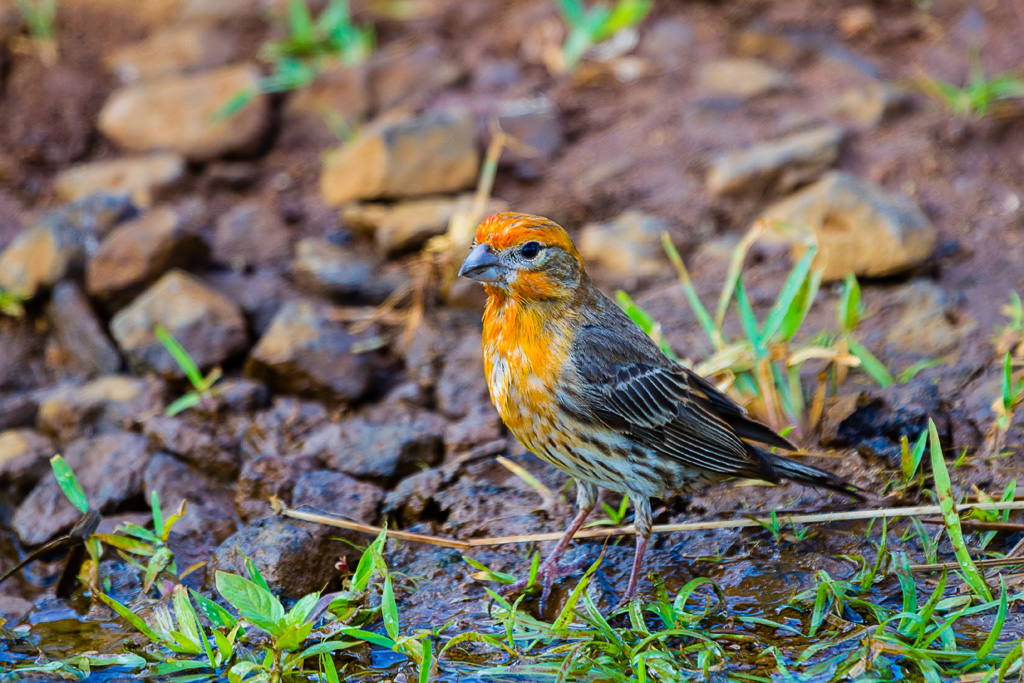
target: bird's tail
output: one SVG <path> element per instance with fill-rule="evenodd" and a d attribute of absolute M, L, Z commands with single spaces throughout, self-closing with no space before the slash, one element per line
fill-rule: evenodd
<path fill-rule="evenodd" d="M 867 501 L 866 492 L 858 487 L 835 475 L 786 457 L 758 449 L 759 454 L 766 462 L 771 472 L 778 477 L 788 479 L 801 484 L 832 490 L 855 498 L 862 501 Z"/>

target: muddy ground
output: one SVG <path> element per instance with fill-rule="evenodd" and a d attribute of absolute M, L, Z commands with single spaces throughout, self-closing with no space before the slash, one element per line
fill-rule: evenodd
<path fill-rule="evenodd" d="M 460 539 L 561 530 L 571 515 L 573 494 L 564 477 L 527 453 L 502 427 L 487 398 L 479 350 L 481 294 L 472 288 L 426 289 L 423 320 L 405 337 L 410 297 L 369 325 L 353 321 L 417 278 L 420 238 L 396 247 L 325 196 L 320 161 L 340 140 L 323 119 L 297 107 L 295 94 L 260 97 L 253 132 L 241 143 L 180 151 L 180 171 L 127 200 L 115 191 L 91 190 L 76 198 L 56 180 L 71 167 L 150 152 L 97 122 L 115 90 L 128 87 L 109 56 L 163 31 L 197 23 L 223 41 L 180 69 L 184 77 L 255 59 L 262 43 L 281 32 L 249 3 L 157 2 L 64 0 L 58 14 L 58 61 L 47 65 L 27 47 L 14 13 L 0 9 L 0 251 L 35 226 L 60 223 L 86 234 L 80 251 L 54 281 L 42 281 L 22 318 L 0 316 L 0 436 L 0 486 L 0 570 L 69 528 L 75 517 L 55 492 L 45 460 L 64 452 L 105 514 L 104 529 L 144 513 L 152 490 L 170 507 L 188 498 L 190 516 L 171 540 L 181 569 L 205 561 L 185 581 L 208 588 L 213 568 L 237 568 L 236 546 L 256 556 L 274 585 L 289 597 L 341 581 L 338 559 L 358 556 L 334 531 L 270 518 L 268 496 L 376 524 Z M 688 360 L 704 359 L 710 349 L 668 261 L 649 235 L 667 228 L 689 266 L 699 293 L 710 307 L 725 276 L 729 250 L 767 206 L 817 180 L 830 166 L 910 201 L 935 228 L 933 249 L 887 276 L 861 278 L 867 313 L 856 334 L 895 374 L 928 357 L 944 362 L 884 390 L 857 371 L 829 398 L 822 430 L 797 435 L 802 447 L 827 456 L 813 461 L 877 493 L 894 479 L 900 435 L 915 438 L 930 416 L 938 423 L 951 457 L 966 448 L 970 457 L 952 472 L 957 492 L 998 494 L 1022 474 L 1020 427 L 1009 430 L 1006 458 L 974 458 L 990 428 L 1002 369 L 998 338 L 1012 290 L 1024 292 L 1024 117 L 1013 107 L 979 118 L 956 116 L 913 84 L 926 76 L 963 84 L 975 46 L 990 75 L 1021 67 L 1024 6 L 1014 2 L 662 2 L 640 26 L 636 46 L 608 61 L 588 60 L 575 75 L 553 74 L 536 55 L 560 40 L 556 5 L 545 0 L 503 3 L 422 1 L 401 20 L 356 2 L 356 18 L 376 25 L 378 49 L 362 69 L 349 124 L 470 112 L 472 182 L 428 192 L 448 196 L 471 189 L 490 121 L 506 103 L 541 102 L 543 115 L 525 117 L 537 154 L 506 153 L 491 195 L 508 207 L 550 217 L 580 236 L 592 224 L 639 210 L 641 220 L 611 224 L 615 241 L 592 247 L 594 280 L 608 292 L 623 287 L 660 322 L 670 344 Z M 838 555 L 871 555 L 862 522 L 817 527 L 803 542 L 776 544 L 767 532 L 744 529 L 656 536 L 646 565 L 673 591 L 697 575 L 716 580 L 738 613 L 774 614 L 822 568 L 839 577 L 852 570 Z M 419 588 L 399 595 L 399 608 L 411 628 L 454 620 L 455 632 L 489 625 L 482 589 L 456 551 L 392 542 L 388 559 L 395 570 L 417 579 Z M 705 182 L 716 156 L 828 124 L 844 131 L 834 158 L 784 188 L 764 177 L 729 195 L 714 196 Z M 9 626 L 31 623 L 37 647 L 55 656 L 82 646 L 67 631 L 108 617 L 81 592 L 67 602 L 53 596 L 60 560 L 36 563 L 0 587 L 0 612 Z M 845 502 L 804 488 L 729 482 L 655 506 L 657 523 L 737 516 L 754 512 L 841 509 Z M 165 418 L 163 408 L 189 388 L 171 361 L 138 330 L 167 314 L 186 348 L 227 375 L 215 404 Z M 786 248 L 757 244 L 743 272 L 756 309 L 763 315 L 791 267 Z M 121 336 L 117 319 L 172 269 L 204 311 L 198 324 L 181 311 L 127 315 Z M 758 61 L 780 80 L 761 94 L 743 93 L 732 76 L 717 85 L 701 69 L 732 57 Z M 106 254 L 103 238 L 138 220 L 177 222 L 164 252 L 133 244 Z M 610 544 L 593 591 L 609 607 L 624 587 L 632 544 Z M 479 552 L 475 558 L 501 571 L 523 572 L 534 547 L 511 545 Z M 801 334 L 833 329 L 839 284 L 825 283 Z M 552 505 L 493 458 L 505 454 L 560 494 Z M 105 562 L 125 600 L 137 593 L 137 578 L 114 556 Z M 605 544 L 576 542 L 569 558 L 594 560 Z M 928 502 L 913 488 L 888 500 L 894 504 Z M 874 235 L 862 232 L 849 249 L 871 251 Z M 1007 551 L 1018 538 L 998 537 L 990 549 Z M 121 285 L 102 268 L 135 272 Z M 389 195 L 384 204 L 398 207 L 414 198 Z M 318 337 L 311 347 L 299 339 L 311 327 Z M 817 372 L 809 367 L 803 380 L 811 392 Z M 621 261 L 655 263 L 635 271 Z M 100 643 L 90 625 L 83 640 Z"/>

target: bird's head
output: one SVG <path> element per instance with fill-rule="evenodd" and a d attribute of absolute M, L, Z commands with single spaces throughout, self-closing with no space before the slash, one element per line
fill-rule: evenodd
<path fill-rule="evenodd" d="M 565 229 L 545 218 L 526 214 L 506 212 L 493 215 L 486 219 L 478 226 L 472 250 L 461 266 L 458 275 L 482 282 L 489 294 L 503 293 L 521 301 L 546 301 L 571 298 L 586 278 L 586 272 L 579 253 Z"/>

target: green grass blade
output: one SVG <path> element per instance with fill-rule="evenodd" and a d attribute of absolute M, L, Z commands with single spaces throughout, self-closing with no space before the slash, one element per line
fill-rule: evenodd
<path fill-rule="evenodd" d="M 736 297 L 740 321 L 745 335 L 758 357 L 765 357 L 768 349 L 763 345 L 764 338 L 759 331 L 759 327 L 743 283 L 741 275 L 736 281 Z"/>
<path fill-rule="evenodd" d="M 166 329 L 163 325 L 158 324 L 155 328 L 155 335 L 184 373 L 192 385 L 198 389 L 202 384 L 203 378 L 200 370 L 188 352 L 181 345 Z"/>
<path fill-rule="evenodd" d="M 775 335 L 793 306 L 810 273 L 811 264 L 817 252 L 817 245 L 811 244 L 789 274 L 778 296 L 765 321 L 762 336 L 764 340 L 771 340 Z"/>
<path fill-rule="evenodd" d="M 851 333 L 859 323 L 862 312 L 861 291 L 856 276 L 851 272 L 846 277 L 837 312 L 838 323 L 841 330 Z"/>
<path fill-rule="evenodd" d="M 60 455 L 54 455 L 49 461 L 61 490 L 71 503 L 83 514 L 89 511 L 88 501 L 80 482 L 70 467 Z"/>
<path fill-rule="evenodd" d="M 977 596 L 987 601 L 993 600 L 992 594 L 971 558 L 963 537 L 959 516 L 956 510 L 949 476 L 942 452 L 936 427 L 930 418 L 928 427 L 932 468 L 935 481 L 935 487 L 946 529 L 957 560 L 967 584 Z"/>
<path fill-rule="evenodd" d="M 390 575 L 386 576 L 383 585 L 381 605 L 381 612 L 386 631 L 392 640 L 397 640 L 399 636 L 399 618 Z"/>
<path fill-rule="evenodd" d="M 716 349 L 721 347 L 721 336 L 718 328 L 711 318 L 696 292 L 684 263 L 667 232 L 662 234 L 662 241 L 663 247 L 670 261 L 676 270 L 685 295 L 695 316 L 708 338 Z"/>
<path fill-rule="evenodd" d="M 865 371 L 879 386 L 884 387 L 893 386 L 895 382 L 890 372 L 868 349 L 850 337 L 847 341 L 851 353 L 861 361 L 861 369 Z"/>

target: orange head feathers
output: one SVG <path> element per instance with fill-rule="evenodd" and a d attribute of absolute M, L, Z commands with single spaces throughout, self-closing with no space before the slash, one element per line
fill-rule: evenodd
<path fill-rule="evenodd" d="M 459 275 L 482 282 L 490 295 L 505 294 L 521 301 L 546 301 L 571 298 L 586 279 L 586 271 L 576 247 L 564 229 L 546 218 L 525 214 L 508 212 L 492 215 L 478 226 L 473 248 L 460 269 Z"/>

